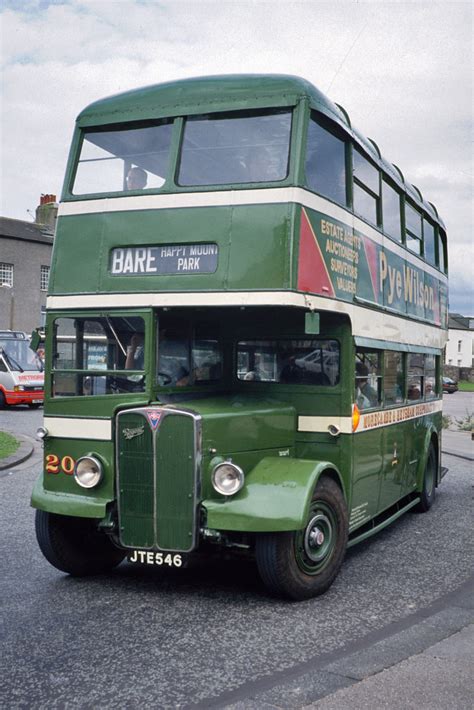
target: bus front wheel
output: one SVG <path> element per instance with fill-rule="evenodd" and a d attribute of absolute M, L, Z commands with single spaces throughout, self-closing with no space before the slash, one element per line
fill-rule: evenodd
<path fill-rule="evenodd" d="M 97 531 L 97 520 L 59 515 L 37 510 L 35 519 L 36 535 L 39 546 L 45 558 L 56 568 L 73 576 L 84 576 L 98 574 L 108 571 L 118 565 L 123 559 L 125 555 L 124 551 L 114 546 L 106 535 Z"/>
<path fill-rule="evenodd" d="M 324 593 L 332 584 L 340 569 L 346 551 L 348 532 L 348 518 L 346 505 L 341 489 L 331 478 L 323 477 L 318 483 L 315 489 L 305 527 L 301 531 L 267 533 L 258 536 L 256 540 L 256 557 L 259 573 L 268 589 L 275 594 L 296 600 L 304 600 Z"/>
<path fill-rule="evenodd" d="M 434 502 L 436 493 L 436 482 L 437 460 L 435 448 L 431 442 L 429 449 L 424 473 L 423 480 L 423 487 L 421 493 L 420 500 L 415 511 L 423 513 L 429 511 Z"/>

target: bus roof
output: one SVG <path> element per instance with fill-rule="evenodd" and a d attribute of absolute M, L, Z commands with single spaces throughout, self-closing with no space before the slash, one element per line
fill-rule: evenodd
<path fill-rule="evenodd" d="M 78 116 L 77 125 L 82 128 L 127 122 L 231 110 L 242 110 L 275 107 L 293 106 L 303 99 L 307 99 L 311 108 L 333 120 L 385 174 L 406 193 L 410 200 L 421 208 L 444 228 L 444 224 L 433 205 L 424 200 L 420 190 L 406 181 L 400 169 L 383 158 L 377 144 L 352 127 L 349 115 L 344 108 L 334 103 L 310 82 L 297 76 L 278 74 L 237 74 L 208 76 L 184 79 L 139 88 L 101 99 L 87 106 Z"/>

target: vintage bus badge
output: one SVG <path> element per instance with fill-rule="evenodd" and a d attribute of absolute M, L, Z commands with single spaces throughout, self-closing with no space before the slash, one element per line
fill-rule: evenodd
<path fill-rule="evenodd" d="M 160 412 L 156 410 L 147 410 L 146 415 L 147 413 L 147 418 L 152 429 L 152 430 L 156 430 L 158 428 L 160 421 L 162 417 L 162 412 Z"/>
<path fill-rule="evenodd" d="M 143 435 L 144 431 L 144 427 L 142 424 L 142 426 L 134 428 L 124 428 L 123 431 L 123 435 L 125 439 L 130 440 L 138 436 L 139 436 Z"/>

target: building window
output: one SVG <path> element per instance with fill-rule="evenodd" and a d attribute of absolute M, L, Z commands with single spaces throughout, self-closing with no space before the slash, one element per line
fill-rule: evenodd
<path fill-rule="evenodd" d="M 40 290 L 43 291 L 47 291 L 48 287 L 49 276 L 50 268 L 49 266 L 43 266 L 42 264 L 40 274 Z"/>
<path fill-rule="evenodd" d="M 461 367 L 462 365 L 462 360 L 460 359 L 456 362 L 458 363 L 458 367 Z"/>
<path fill-rule="evenodd" d="M 13 287 L 13 283 L 14 269 L 13 264 L 1 263 L 0 261 L 0 285 L 5 285 Z"/>
<path fill-rule="evenodd" d="M 462 340 L 459 340 L 458 343 L 458 353 L 461 353 L 462 349 Z"/>

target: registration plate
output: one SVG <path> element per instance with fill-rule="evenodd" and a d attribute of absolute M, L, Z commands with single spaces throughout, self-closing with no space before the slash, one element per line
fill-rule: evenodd
<path fill-rule="evenodd" d="M 166 552 L 160 552 L 145 550 L 134 550 L 129 552 L 128 557 L 128 562 L 156 566 L 173 567 L 178 568 L 186 565 L 186 556 L 180 553 Z"/>
<path fill-rule="evenodd" d="M 42 404 L 43 402 L 43 400 L 41 399 L 33 399 L 32 402 L 34 404 Z"/>

